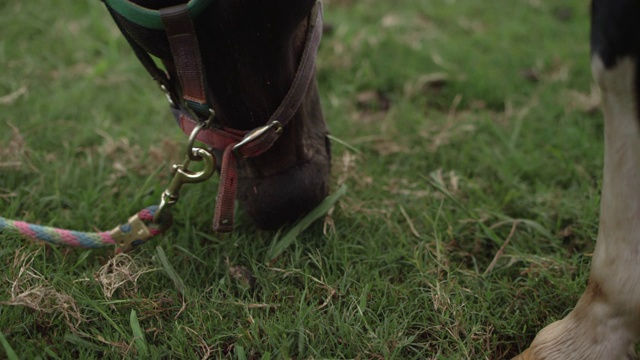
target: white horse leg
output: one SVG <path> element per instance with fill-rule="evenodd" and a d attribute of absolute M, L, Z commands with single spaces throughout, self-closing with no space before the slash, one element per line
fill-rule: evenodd
<path fill-rule="evenodd" d="M 594 76 L 602 91 L 605 122 L 605 153 L 599 231 L 590 274 L 589 285 L 574 309 L 567 317 L 548 326 L 539 332 L 528 350 L 516 358 L 525 360 L 542 359 L 586 360 L 591 359 L 631 359 L 633 343 L 640 338 L 640 120 L 636 78 L 637 64 L 635 59 L 628 57 L 618 59 L 612 67 L 607 68 L 596 53 L 592 59 L 592 69 Z"/>

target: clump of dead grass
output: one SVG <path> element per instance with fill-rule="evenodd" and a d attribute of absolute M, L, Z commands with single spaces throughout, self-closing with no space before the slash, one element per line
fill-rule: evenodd
<path fill-rule="evenodd" d="M 373 177 L 365 174 L 362 170 L 365 159 L 361 152 L 356 153 L 349 151 L 344 151 L 339 157 L 335 157 L 332 165 L 335 183 L 335 188 L 338 188 L 345 184 L 358 189 L 365 189 L 371 187 L 374 181 Z"/>
<path fill-rule="evenodd" d="M 420 136 L 427 141 L 427 150 L 432 153 L 437 152 L 440 147 L 450 144 L 453 139 L 466 134 L 468 135 L 476 132 L 476 127 L 475 123 L 477 120 L 472 111 L 468 110 L 460 111 L 458 108 L 462 100 L 462 95 L 458 95 L 453 99 L 449 109 L 445 123 L 427 123 L 426 127 L 419 131 Z"/>
<path fill-rule="evenodd" d="M 26 166 L 35 172 L 36 168 L 28 161 L 30 153 L 25 139 L 22 135 L 17 127 L 10 123 L 6 123 L 11 128 L 12 136 L 8 144 L 0 146 L 0 169 L 18 170 Z"/>
<path fill-rule="evenodd" d="M 26 253 L 20 250 L 16 251 L 13 263 L 13 267 L 18 271 L 14 278 L 7 280 L 11 283 L 10 294 L 10 300 L 1 303 L 5 305 L 28 307 L 40 313 L 55 314 L 61 315 L 70 329 L 75 330 L 84 319 L 76 302 L 73 297 L 60 291 L 54 287 L 50 285 L 48 280 L 31 266 L 35 257 L 41 250 L 30 253 Z"/>
<path fill-rule="evenodd" d="M 98 134 L 104 138 L 103 143 L 91 149 L 94 152 L 100 154 L 110 160 L 113 172 L 109 176 L 106 182 L 106 186 L 113 186 L 119 180 L 126 177 L 130 172 L 139 176 L 149 176 L 155 173 L 160 167 L 164 166 L 168 168 L 169 164 L 182 161 L 183 153 L 179 143 L 173 140 L 167 139 L 162 140 L 159 144 L 153 145 L 148 148 L 146 153 L 139 144 L 133 143 L 127 138 L 114 138 L 102 131 L 98 131 Z M 161 178 L 168 178 L 168 172 L 161 172 L 158 176 Z M 141 153 L 145 155 L 141 159 Z"/>
<path fill-rule="evenodd" d="M 6 95 L 0 96 L 0 105 L 12 105 L 20 98 L 24 96 L 28 95 L 28 88 L 25 84 L 13 92 Z"/>
<path fill-rule="evenodd" d="M 141 275 L 158 270 L 157 268 L 142 265 L 137 262 L 127 254 L 121 253 L 112 258 L 94 274 L 94 278 L 100 285 L 104 295 L 107 299 L 111 299 L 119 288 L 125 294 L 136 294 L 138 289 L 137 282 Z"/>
<path fill-rule="evenodd" d="M 588 93 L 574 90 L 565 91 L 563 94 L 567 100 L 566 109 L 568 112 L 573 111 L 579 111 L 591 115 L 596 114 L 600 111 L 601 105 L 601 95 L 598 87 L 593 83 Z"/>

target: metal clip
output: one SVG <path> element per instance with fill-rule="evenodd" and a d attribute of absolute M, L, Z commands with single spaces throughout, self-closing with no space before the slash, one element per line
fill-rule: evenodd
<path fill-rule="evenodd" d="M 192 131 L 189 137 L 186 154 L 190 160 L 195 161 L 200 161 L 201 159 L 194 155 L 193 150 L 195 142 L 200 131 L 204 130 L 210 127 L 215 117 L 215 112 L 211 109 L 209 109 L 209 116 L 207 120 L 199 122 Z M 197 119 L 197 116 L 192 118 Z M 191 116 L 195 116 L 192 113 Z"/>
<path fill-rule="evenodd" d="M 169 186 L 162 194 L 160 204 L 154 216 L 154 221 L 157 222 L 162 211 L 172 206 L 178 201 L 180 189 L 184 184 L 191 183 L 197 183 L 202 182 L 210 178 L 216 169 L 215 158 L 209 151 L 201 148 L 191 148 L 191 156 L 187 156 L 183 164 L 173 164 L 172 171 L 173 176 Z M 198 172 L 193 172 L 188 169 L 191 162 L 191 158 L 204 162 L 204 169 Z"/>
<path fill-rule="evenodd" d="M 110 235 L 115 241 L 120 250 L 124 252 L 127 252 L 142 244 L 152 237 L 152 236 L 147 226 L 139 218 L 137 214 L 128 219 L 128 224 L 121 225 L 111 230 Z"/>
<path fill-rule="evenodd" d="M 238 143 L 233 147 L 233 152 L 237 155 L 235 156 L 243 157 L 239 152 L 240 149 L 250 143 L 263 136 L 272 129 L 275 129 L 276 134 L 281 134 L 283 130 L 282 124 L 278 121 L 274 121 L 269 124 L 259 127 L 251 131 L 244 136 L 243 140 Z"/>

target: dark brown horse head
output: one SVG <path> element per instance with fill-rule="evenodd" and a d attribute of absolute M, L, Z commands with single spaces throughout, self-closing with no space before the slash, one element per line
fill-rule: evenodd
<path fill-rule="evenodd" d="M 272 229 L 294 220 L 310 211 L 327 195 L 330 161 L 330 152 L 326 125 L 322 112 L 314 73 L 298 91 L 291 90 L 304 60 L 305 52 L 309 42 L 309 30 L 314 20 L 311 15 L 318 5 L 315 0 L 276 0 L 268 1 L 224 0 L 210 1 L 204 0 L 207 4 L 193 19 L 202 66 L 202 74 L 207 103 L 215 113 L 215 121 L 219 127 L 243 131 L 255 129 L 265 125 L 276 111 L 282 107 L 283 101 L 292 92 L 301 100 L 289 111 L 291 115 L 283 129 L 282 134 L 268 150 L 255 157 L 237 159 L 238 185 L 237 193 L 239 201 L 259 228 Z M 174 100 L 179 103 L 185 91 L 179 79 L 179 69 L 165 30 L 132 21 L 113 9 L 109 1 L 105 1 L 119 26 L 137 53 L 144 52 L 160 59 L 166 69 L 168 85 L 175 89 Z M 184 0 L 130 0 L 143 10 L 157 10 L 190 2 Z M 181 106 L 177 106 L 174 112 L 179 115 Z"/>

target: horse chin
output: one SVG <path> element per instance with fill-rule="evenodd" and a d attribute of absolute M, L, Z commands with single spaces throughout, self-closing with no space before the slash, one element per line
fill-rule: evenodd
<path fill-rule="evenodd" d="M 266 177 L 244 178 L 239 178 L 238 200 L 254 223 L 257 228 L 265 230 L 274 230 L 288 223 L 292 223 L 315 208 L 327 196 L 329 175 L 329 165 L 328 156 L 319 153 L 315 158 L 311 158 L 307 162 L 293 166 L 281 172 Z"/>
<path fill-rule="evenodd" d="M 291 223 L 310 212 L 326 197 L 329 188 L 330 176 L 331 150 L 327 125 L 322 110 L 317 85 L 313 79 L 303 102 L 278 141 L 265 153 L 255 158 L 250 158 L 239 162 L 238 169 L 239 176 L 237 197 L 241 206 L 248 214 L 258 228 L 266 230 L 276 229 L 287 223 Z"/>

